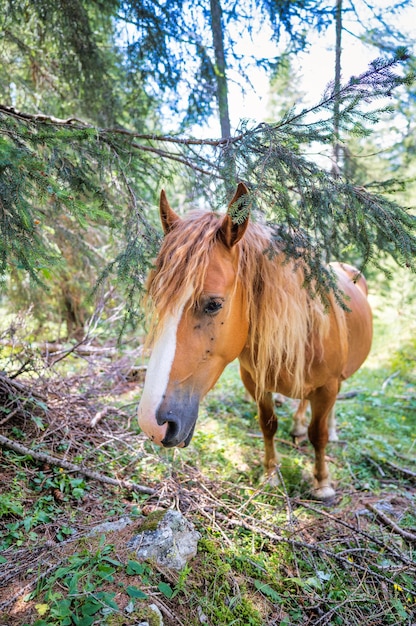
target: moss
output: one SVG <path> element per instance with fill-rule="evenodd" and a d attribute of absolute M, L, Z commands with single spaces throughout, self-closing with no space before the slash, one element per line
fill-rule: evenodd
<path fill-rule="evenodd" d="M 166 514 L 167 511 L 164 509 L 160 510 L 157 510 L 150 513 L 143 521 L 140 525 L 140 532 L 153 531 L 157 530 L 159 524 Z"/>
<path fill-rule="evenodd" d="M 108 616 L 103 623 L 106 626 L 126 626 L 128 624 L 146 622 L 151 626 L 161 626 L 163 623 L 161 616 L 158 612 L 156 607 L 152 609 L 152 605 L 148 605 L 144 606 L 141 606 L 127 615 L 121 615 L 118 613 L 113 613 Z"/>

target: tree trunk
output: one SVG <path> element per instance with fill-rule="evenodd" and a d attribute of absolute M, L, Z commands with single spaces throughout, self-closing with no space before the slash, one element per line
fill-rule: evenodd
<path fill-rule="evenodd" d="M 226 65 L 224 47 L 224 43 L 222 19 L 222 12 L 220 0 L 210 0 L 211 20 L 211 28 L 213 40 L 215 59 L 215 64 L 214 68 L 216 77 L 217 94 L 221 131 L 221 138 L 227 138 L 231 136 L 231 129 L 228 102 L 228 90 L 226 72 Z"/>
<path fill-rule="evenodd" d="M 339 95 L 341 83 L 341 58 L 342 14 L 342 0 L 336 0 L 336 14 L 335 12 L 336 27 L 335 67 L 334 88 L 335 95 L 334 104 L 334 133 L 333 156 L 333 162 L 332 171 L 334 176 L 338 176 L 340 172 L 340 154 L 339 131 L 340 108 Z"/>

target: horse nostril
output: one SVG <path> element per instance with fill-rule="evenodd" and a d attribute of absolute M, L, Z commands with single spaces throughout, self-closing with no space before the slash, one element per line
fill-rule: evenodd
<path fill-rule="evenodd" d="M 166 447 L 173 447 L 181 443 L 178 438 L 178 436 L 180 429 L 180 425 L 178 421 L 175 417 L 166 416 L 164 423 L 167 423 L 167 427 L 165 435 L 161 443 Z M 172 416 L 172 412 L 168 412 L 171 414 Z"/>

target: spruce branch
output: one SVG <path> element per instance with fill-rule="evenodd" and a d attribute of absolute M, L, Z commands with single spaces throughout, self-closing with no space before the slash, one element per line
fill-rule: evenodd
<path fill-rule="evenodd" d="M 3 237 L 0 247 L 0 271 L 5 272 L 10 265 L 20 266 L 35 278 L 39 276 L 39 265 L 59 262 L 55 247 L 37 224 L 39 220 L 58 219 L 64 214 L 82 229 L 91 224 L 126 230 L 126 244 L 101 273 L 104 278 L 114 271 L 129 283 L 129 301 L 132 308 L 136 289 L 140 288 L 158 243 L 157 230 L 148 218 L 149 200 L 142 192 L 146 185 L 153 197 L 155 180 L 189 171 L 192 184 L 216 206 L 221 192 L 213 196 L 220 182 L 222 191 L 242 179 L 250 189 L 254 212 L 262 213 L 273 227 L 277 244 L 295 259 L 302 257 L 310 268 L 304 279 L 321 295 L 334 285 L 331 275 L 322 269 L 321 261 L 342 260 L 346 250 L 352 250 L 362 270 L 370 261 L 377 266 L 385 253 L 411 269 L 416 270 L 415 216 L 389 198 L 380 182 L 376 193 L 373 181 L 358 186 L 346 177 L 332 175 L 306 156 L 302 147 L 315 142 L 326 146 L 333 142 L 332 106 L 339 101 L 339 129 L 364 136 L 388 106 L 370 111 L 370 104 L 392 94 L 399 87 L 409 84 L 412 76 L 394 70 L 409 58 L 404 50 L 399 50 L 392 59 L 374 61 L 368 70 L 336 91 L 330 84 L 318 105 L 298 112 L 292 111 L 277 123 L 253 125 L 243 123 L 235 136 L 223 139 L 200 139 L 144 133 L 116 126 L 100 128 L 75 117 L 60 118 L 20 111 L 0 104 L 0 131 L 3 135 L 1 168 L 5 182 L 0 199 L 0 227 Z M 235 219 L 241 220 L 246 208 L 236 212 Z"/>

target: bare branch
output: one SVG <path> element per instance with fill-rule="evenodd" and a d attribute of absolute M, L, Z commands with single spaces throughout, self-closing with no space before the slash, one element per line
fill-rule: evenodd
<path fill-rule="evenodd" d="M 416 535 L 399 527 L 396 523 L 374 506 L 370 503 L 366 503 L 366 508 L 375 514 L 384 524 L 390 528 L 396 533 L 408 541 L 416 542 Z"/>
<path fill-rule="evenodd" d="M 65 469 L 69 471 L 79 473 L 93 480 L 133 491 L 140 493 L 152 495 L 156 492 L 154 489 L 126 480 L 112 478 L 99 473 L 84 467 L 50 455 L 42 452 L 35 451 L 0 434 L 0 445 L 4 446 L 20 454 L 31 456 L 35 460 L 48 463 Z"/>

